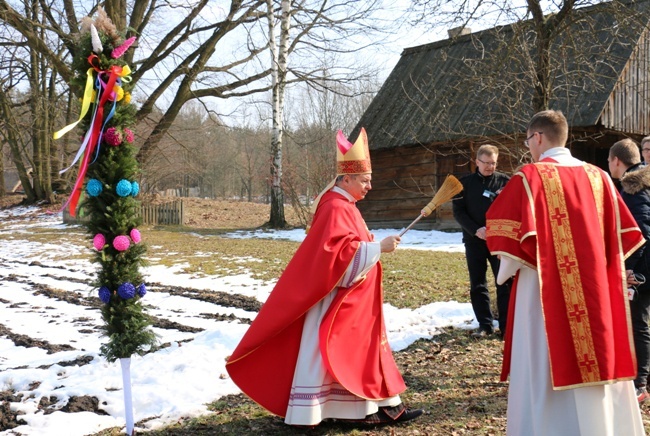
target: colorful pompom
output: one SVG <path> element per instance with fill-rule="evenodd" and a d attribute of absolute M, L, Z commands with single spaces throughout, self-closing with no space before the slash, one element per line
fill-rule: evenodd
<path fill-rule="evenodd" d="M 144 297 L 144 296 L 146 293 L 147 292 L 146 287 L 144 283 L 143 283 L 141 284 L 140 284 L 137 290 L 137 292 L 140 297 Z"/>
<path fill-rule="evenodd" d="M 103 190 L 103 186 L 101 182 L 99 180 L 95 179 L 91 179 L 87 181 L 86 189 L 87 193 L 92 197 L 96 197 L 96 196 L 100 195 Z"/>
<path fill-rule="evenodd" d="M 125 197 L 130 195 L 132 191 L 132 183 L 125 179 L 123 179 L 118 182 L 116 189 L 117 194 L 122 197 Z"/>
<path fill-rule="evenodd" d="M 130 236 L 132 241 L 136 244 L 140 242 L 141 240 L 141 235 L 138 229 L 132 229 L 130 232 Z"/>
<path fill-rule="evenodd" d="M 104 286 L 102 286 L 99 290 L 99 297 L 101 301 L 107 304 L 110 302 L 111 294 L 111 292 L 108 287 Z"/>
<path fill-rule="evenodd" d="M 103 234 L 99 233 L 94 236 L 93 241 L 93 245 L 96 250 L 99 251 L 103 250 L 104 247 L 106 243 L 106 240 Z"/>
<path fill-rule="evenodd" d="M 134 297 L 136 293 L 136 289 L 134 285 L 128 282 L 122 284 L 118 287 L 117 292 L 118 294 L 121 298 L 126 300 Z"/>
<path fill-rule="evenodd" d="M 128 237 L 123 235 L 122 235 L 115 237 L 113 241 L 113 246 L 116 250 L 121 251 L 126 251 L 130 246 L 130 241 Z"/>
<path fill-rule="evenodd" d="M 134 140 L 134 135 L 133 131 L 128 128 L 124 128 L 123 131 L 124 135 L 124 139 L 125 139 L 127 143 L 132 143 Z"/>
<path fill-rule="evenodd" d="M 104 141 L 109 145 L 114 146 L 118 146 L 123 142 L 122 134 L 119 130 L 114 127 L 109 127 L 103 135 Z"/>
<path fill-rule="evenodd" d="M 124 96 L 123 103 L 125 104 L 129 104 L 131 101 L 131 97 L 132 99 L 131 93 L 127 92 L 126 92 Z"/>
<path fill-rule="evenodd" d="M 111 56 L 113 59 L 117 59 L 123 55 L 131 46 L 136 40 L 136 36 L 133 36 L 125 40 L 123 44 L 117 47 L 112 50 Z"/>
<path fill-rule="evenodd" d="M 140 189 L 139 184 L 137 181 L 133 181 L 132 183 L 131 190 L 131 195 L 135 197 L 136 196 L 138 195 Z"/>

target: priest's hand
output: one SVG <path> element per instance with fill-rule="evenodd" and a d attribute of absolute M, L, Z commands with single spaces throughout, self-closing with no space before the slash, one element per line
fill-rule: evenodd
<path fill-rule="evenodd" d="M 397 247 L 401 240 L 400 236 L 396 235 L 392 235 L 385 238 L 381 240 L 380 244 L 381 252 L 384 253 L 389 253 L 394 251 Z"/>

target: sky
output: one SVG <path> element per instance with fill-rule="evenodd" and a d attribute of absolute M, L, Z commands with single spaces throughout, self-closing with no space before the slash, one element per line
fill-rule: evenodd
<path fill-rule="evenodd" d="M 100 356 L 99 347 L 105 340 L 96 328 L 103 323 L 97 309 L 35 294 L 35 287 L 41 284 L 73 294 L 81 298 L 88 298 L 94 290 L 85 284 L 93 275 L 95 265 L 85 260 L 73 260 L 71 256 L 90 252 L 90 244 L 82 227 L 62 224 L 61 214 L 32 216 L 34 208 L 0 209 L 0 324 L 15 333 L 47 341 L 52 344 L 70 344 L 75 350 L 48 354 L 44 349 L 19 347 L 6 337 L 0 336 L 0 391 L 12 389 L 23 396 L 21 401 L 11 403 L 12 410 L 20 410 L 27 425 L 4 431 L 0 435 L 82 436 L 107 428 L 125 425 L 122 375 L 119 362 L 110 363 Z M 225 395 L 241 393 L 225 372 L 225 358 L 231 354 L 249 325 L 234 321 L 217 321 L 199 316 L 205 312 L 254 319 L 255 313 L 159 292 L 148 292 L 143 300 L 152 315 L 204 330 L 198 333 L 186 333 L 175 330 L 153 328 L 163 342 L 171 342 L 171 346 L 146 355 L 132 357 L 130 364 L 135 422 L 147 419 L 143 427 L 136 427 L 136 431 L 158 428 L 181 419 L 209 413 L 205 405 Z M 389 341 L 393 351 L 402 350 L 420 338 L 433 338 L 442 327 L 451 326 L 467 329 L 478 327 L 469 303 L 446 301 L 431 303 L 416 309 L 399 309 L 385 303 L 384 309 Z M 183 258 L 172 267 L 164 267 L 152 258 L 150 266 L 143 270 L 145 277 L 152 282 L 252 296 L 264 302 L 275 282 L 262 282 L 239 270 L 231 275 L 197 277 L 183 272 Z M 399 249 L 408 249 L 462 252 L 461 233 L 411 230 L 404 235 Z M 57 397 L 57 407 L 65 406 L 70 396 L 97 396 L 101 408 L 109 415 L 99 415 L 88 412 L 73 413 L 55 412 L 45 416 L 37 407 L 42 397 Z M 301 241 L 305 230 L 299 230 L 268 232 L 237 232 L 227 235 L 233 238 L 278 238 Z M 36 229 L 47 234 L 61 235 L 57 243 L 35 241 L 26 237 Z M 70 361 L 83 356 L 92 356 L 92 362 L 82 366 L 60 366 L 60 362 Z M 377 240 L 402 229 L 373 230 Z M 253 258 L 241 258 L 242 263 L 260 261 Z M 199 234 L 188 234 L 188 238 L 201 238 Z M 210 256 L 208 252 L 196 256 Z"/>

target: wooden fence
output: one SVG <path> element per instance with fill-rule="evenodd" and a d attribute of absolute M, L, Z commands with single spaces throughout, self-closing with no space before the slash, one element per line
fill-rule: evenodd
<path fill-rule="evenodd" d="M 142 224 L 155 225 L 184 225 L 184 209 L 182 199 L 160 204 L 155 204 L 141 205 L 139 212 L 142 219 Z M 72 218 L 69 214 L 67 208 L 63 213 L 63 223 L 83 223 L 88 221 L 88 217 L 84 215 L 83 211 L 79 211 L 76 217 Z"/>
<path fill-rule="evenodd" d="M 142 205 L 140 213 L 144 224 L 159 225 L 184 225 L 184 209 L 182 200 L 177 200 L 161 204 Z"/>

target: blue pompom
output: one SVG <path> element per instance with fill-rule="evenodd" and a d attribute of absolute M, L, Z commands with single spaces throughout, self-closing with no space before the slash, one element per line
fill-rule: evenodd
<path fill-rule="evenodd" d="M 102 183 L 99 180 L 95 179 L 90 179 L 87 183 L 86 188 L 87 192 L 91 197 L 95 197 L 102 193 L 103 187 Z"/>
<path fill-rule="evenodd" d="M 118 182 L 116 189 L 117 194 L 122 197 L 125 197 L 130 195 L 132 191 L 132 186 L 131 182 L 125 179 L 123 179 Z"/>
<path fill-rule="evenodd" d="M 147 292 L 146 287 L 144 283 L 140 284 L 137 291 L 140 297 L 143 297 L 146 293 Z"/>
<path fill-rule="evenodd" d="M 106 303 L 106 304 L 110 302 L 111 294 L 111 292 L 108 287 L 104 286 L 102 286 L 99 290 L 99 298 L 100 298 L 102 302 Z"/>
<path fill-rule="evenodd" d="M 140 187 L 138 182 L 137 181 L 133 181 L 132 184 L 132 188 L 131 195 L 135 197 L 136 196 L 137 196 L 140 190 Z"/>
<path fill-rule="evenodd" d="M 136 289 L 134 285 L 128 282 L 127 282 L 120 285 L 117 290 L 118 294 L 122 299 L 126 300 L 134 297 L 136 292 Z"/>

